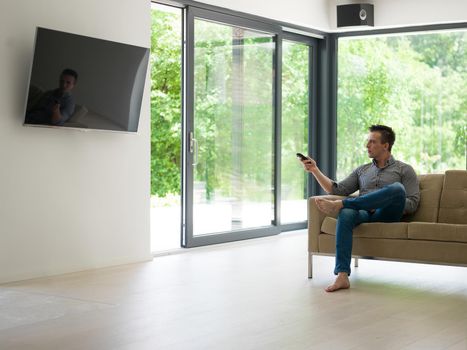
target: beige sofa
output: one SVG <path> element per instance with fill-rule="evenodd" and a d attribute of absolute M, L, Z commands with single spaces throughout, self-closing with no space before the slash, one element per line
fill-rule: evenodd
<path fill-rule="evenodd" d="M 353 249 L 352 253 L 355 260 L 355 266 L 358 266 L 358 258 L 366 258 L 401 261 L 467 266 L 467 171 L 461 170 L 450 170 L 443 174 L 419 175 L 421 195 L 420 205 L 414 215 L 402 218 L 403 222 L 393 223 L 365 223 L 356 227 L 353 232 Z M 325 255 L 335 255 L 335 240 L 336 218 L 328 216 L 319 211 L 314 201 L 314 197 L 310 197 L 308 205 L 309 222 L 308 227 L 308 277 L 312 279 L 312 259 L 314 254 Z M 321 197 L 332 198 L 345 198 L 343 197 L 327 195 Z"/>

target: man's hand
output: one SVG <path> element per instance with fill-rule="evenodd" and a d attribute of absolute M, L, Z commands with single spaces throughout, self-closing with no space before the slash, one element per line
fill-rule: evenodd
<path fill-rule="evenodd" d="M 303 166 L 304 170 L 312 174 L 318 182 L 323 189 L 328 193 L 331 193 L 333 183 L 331 179 L 330 179 L 322 173 L 319 169 L 315 160 L 310 157 L 307 157 L 307 159 L 301 160 L 299 160 Z"/>
<path fill-rule="evenodd" d="M 304 160 L 300 160 L 306 172 L 312 173 L 316 170 L 318 169 L 317 166 L 316 161 L 310 157 L 306 157 L 308 158 Z"/>
<path fill-rule="evenodd" d="M 61 120 L 62 116 L 60 110 L 60 104 L 56 102 L 52 108 L 51 123 L 54 124 L 58 123 Z"/>

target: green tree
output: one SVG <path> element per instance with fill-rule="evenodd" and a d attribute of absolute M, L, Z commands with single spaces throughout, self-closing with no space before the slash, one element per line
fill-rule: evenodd
<path fill-rule="evenodd" d="M 205 189 L 205 197 L 209 202 L 216 194 L 229 197 L 240 197 L 244 199 L 257 199 L 271 194 L 260 191 L 266 187 L 269 191 L 272 180 L 272 137 L 273 103 L 272 74 L 263 77 L 264 72 L 273 72 L 273 65 L 271 45 L 272 38 L 249 33 L 242 33 L 241 29 L 200 20 L 195 22 L 195 133 L 199 143 L 199 161 L 195 173 L 195 180 Z"/>
<path fill-rule="evenodd" d="M 181 19 L 179 15 L 157 10 L 152 10 L 151 63 L 151 190 L 151 194 L 163 197 L 170 193 L 175 194 L 180 194 L 181 115 L 181 38 L 180 31 L 176 29 L 181 26 Z"/>
<path fill-rule="evenodd" d="M 307 187 L 307 174 L 299 165 L 295 157 L 296 152 L 308 153 L 308 125 L 309 103 L 309 71 L 308 66 L 309 48 L 307 44 L 285 41 L 283 42 L 282 75 L 282 143 L 281 147 L 282 155 L 282 167 L 281 171 L 282 185 L 282 200 L 293 200 L 305 198 Z"/>
<path fill-rule="evenodd" d="M 338 178 L 345 176 L 356 166 L 368 161 L 363 148 L 363 142 L 355 142 L 354 135 L 366 135 L 368 125 L 377 123 L 390 125 L 396 130 L 397 140 L 393 152 L 397 158 L 412 164 L 417 172 L 437 172 L 449 169 L 465 169 L 467 97 L 466 74 L 467 58 L 465 54 L 466 34 L 455 33 L 426 34 L 422 35 L 341 40 L 339 44 L 338 137 Z"/>

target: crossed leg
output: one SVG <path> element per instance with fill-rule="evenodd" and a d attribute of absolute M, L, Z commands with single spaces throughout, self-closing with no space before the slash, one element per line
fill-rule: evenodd
<path fill-rule="evenodd" d="M 336 231 L 336 266 L 334 272 L 337 276 L 336 281 L 325 289 L 328 292 L 332 292 L 342 289 L 348 289 L 350 286 L 349 278 L 350 272 L 350 265 L 352 246 L 352 232 L 354 227 L 364 222 L 395 222 L 399 221 L 402 215 L 405 204 L 405 189 L 402 184 L 396 182 L 381 189 L 355 198 L 349 198 L 342 200 L 329 200 L 318 197 L 315 201 L 319 209 L 327 214 L 332 214 L 339 213 Z"/>

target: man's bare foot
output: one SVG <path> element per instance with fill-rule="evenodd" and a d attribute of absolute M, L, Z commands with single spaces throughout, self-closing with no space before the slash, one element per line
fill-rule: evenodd
<path fill-rule="evenodd" d="M 344 272 L 339 272 L 337 277 L 334 283 L 326 288 L 325 287 L 325 291 L 329 292 L 333 292 L 342 289 L 348 289 L 350 286 L 349 277 L 348 279 L 348 274 Z"/>
<path fill-rule="evenodd" d="M 342 200 L 330 200 L 322 198 L 316 198 L 315 201 L 319 209 L 323 212 L 327 214 L 335 214 L 339 212 L 339 211 L 343 206 Z"/>

